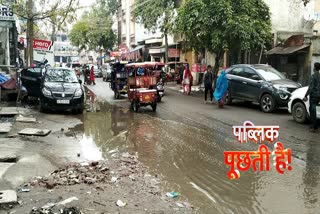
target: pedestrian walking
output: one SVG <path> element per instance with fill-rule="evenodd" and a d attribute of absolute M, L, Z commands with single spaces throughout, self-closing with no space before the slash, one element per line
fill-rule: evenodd
<path fill-rule="evenodd" d="M 319 72 L 320 68 L 320 63 L 315 63 L 314 66 L 314 74 L 312 75 L 309 87 L 303 100 L 304 102 L 308 101 L 308 95 L 309 97 L 309 107 L 310 117 L 311 123 L 310 132 L 314 132 L 317 131 L 318 127 L 317 120 L 317 116 L 316 107 L 320 101 L 320 76 Z"/>
<path fill-rule="evenodd" d="M 228 87 L 228 82 L 225 71 L 225 68 L 222 68 L 222 70 L 219 76 L 218 77 L 216 84 L 216 87 L 214 93 L 214 97 L 217 102 L 218 100 L 219 107 L 222 108 L 223 108 L 224 104 L 224 100 L 227 93 Z"/>
<path fill-rule="evenodd" d="M 183 75 L 183 84 L 182 82 L 183 91 L 185 94 L 190 95 L 191 89 L 193 78 L 188 66 L 185 66 L 185 69 Z"/>
<path fill-rule="evenodd" d="M 96 85 L 95 81 L 94 70 L 94 66 L 92 66 L 90 70 L 90 83 L 93 83 L 93 85 Z"/>
<path fill-rule="evenodd" d="M 207 70 L 204 75 L 204 79 L 205 93 L 205 103 L 207 103 L 207 96 L 208 92 L 209 92 L 211 104 L 213 101 L 213 88 L 214 76 L 213 74 L 211 65 L 208 65 L 207 68 Z"/>

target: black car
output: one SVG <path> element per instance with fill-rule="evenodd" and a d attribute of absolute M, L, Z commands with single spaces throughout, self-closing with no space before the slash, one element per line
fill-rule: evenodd
<path fill-rule="evenodd" d="M 66 110 L 69 109 L 77 111 L 79 113 L 83 113 L 84 103 L 84 93 L 83 89 L 81 85 L 81 81 L 79 81 L 74 71 L 70 69 L 58 68 L 52 68 L 54 69 L 49 69 L 44 73 L 41 84 L 40 89 L 41 87 L 40 104 L 40 111 L 44 111 L 48 109 Z"/>
<path fill-rule="evenodd" d="M 30 69 L 23 72 L 21 77 L 23 85 L 26 87 L 29 95 L 40 98 L 40 111 L 44 112 L 45 111 L 50 109 L 55 110 L 72 110 L 79 113 L 83 113 L 84 103 L 84 91 L 80 81 L 77 77 L 75 73 L 72 69 L 64 68 L 58 67 L 60 68 L 50 68 L 43 73 L 44 74 L 32 72 Z"/>
<path fill-rule="evenodd" d="M 288 79 L 282 74 L 278 71 L 272 67 L 268 65 L 254 65 L 240 64 L 232 66 L 226 71 L 229 84 L 228 94 L 227 94 L 225 102 L 228 104 L 231 104 L 232 100 L 235 99 L 259 103 L 262 111 L 268 113 L 273 111 L 279 107 L 286 107 L 292 92 L 302 86 L 294 81 Z"/>

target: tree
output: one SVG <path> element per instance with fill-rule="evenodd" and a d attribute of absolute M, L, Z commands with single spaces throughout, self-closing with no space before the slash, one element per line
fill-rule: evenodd
<path fill-rule="evenodd" d="M 173 23 L 175 15 L 175 8 L 178 1 L 174 0 L 137 0 L 135 6 L 133 13 L 135 18 L 137 22 L 142 24 L 146 29 L 154 32 L 158 29 L 163 33 L 165 40 L 165 61 L 168 62 L 168 34 L 172 32 L 173 27 Z"/>
<path fill-rule="evenodd" d="M 271 24 L 269 10 L 268 6 L 261 0 L 227 0 L 223 1 L 217 0 L 187 0 L 178 11 L 177 24 L 177 31 L 181 33 L 185 36 L 186 45 L 188 49 L 193 49 L 197 51 L 206 48 L 211 52 L 216 54 L 215 72 L 217 72 L 223 57 L 224 52 L 228 50 L 234 50 L 241 51 L 252 50 L 260 48 L 270 41 L 271 41 Z"/>
<path fill-rule="evenodd" d="M 52 32 L 56 32 L 57 30 L 61 30 L 65 27 L 67 23 L 72 21 L 74 19 L 76 10 L 78 9 L 78 0 L 54 0 L 50 1 L 36 0 L 20 0 L 15 2 L 12 6 L 13 13 L 19 17 L 27 20 L 27 64 L 31 64 L 33 60 L 33 46 L 34 30 L 40 21 L 45 22 L 50 22 L 53 28 Z"/>
<path fill-rule="evenodd" d="M 74 24 L 69 35 L 71 43 L 81 49 L 95 50 L 100 51 L 105 50 L 107 51 L 112 49 L 117 38 L 115 34 L 112 29 L 112 20 L 110 14 L 104 4 L 103 6 L 104 0 L 95 7 L 91 8 L 91 11 L 83 16 L 76 24 Z"/>

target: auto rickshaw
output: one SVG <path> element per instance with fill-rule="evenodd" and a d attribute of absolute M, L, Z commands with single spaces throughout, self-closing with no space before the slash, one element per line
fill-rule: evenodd
<path fill-rule="evenodd" d="M 161 70 L 161 65 L 163 68 L 164 64 L 163 63 L 155 62 L 145 62 L 141 63 L 134 63 L 126 65 L 126 69 L 129 74 L 128 81 L 128 97 L 131 104 L 131 109 L 138 113 L 140 107 L 151 106 L 153 111 L 156 111 L 157 105 L 157 76 L 155 75 L 156 71 Z"/>
<path fill-rule="evenodd" d="M 164 71 L 165 70 L 167 78 L 166 82 L 176 81 L 178 85 L 179 84 L 180 84 L 182 80 L 183 73 L 185 66 L 185 65 L 189 64 L 186 62 L 169 62 L 167 63 L 166 63 L 165 67 Z"/>
<path fill-rule="evenodd" d="M 117 62 L 111 63 L 111 77 L 110 86 L 113 91 L 114 91 L 114 95 L 115 99 L 120 99 L 120 96 L 123 95 L 127 94 L 127 84 L 128 74 L 125 70 L 125 65 L 129 63 L 126 61 L 119 61 L 121 62 Z"/>

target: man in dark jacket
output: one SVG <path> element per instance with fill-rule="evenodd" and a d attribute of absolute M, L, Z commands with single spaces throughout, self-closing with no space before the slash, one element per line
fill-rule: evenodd
<path fill-rule="evenodd" d="M 207 70 L 204 75 L 204 79 L 205 93 L 205 103 L 207 103 L 207 94 L 209 91 L 211 103 L 213 100 L 213 86 L 214 76 L 213 74 L 211 65 L 208 65 Z"/>
<path fill-rule="evenodd" d="M 310 117 L 312 124 L 310 128 L 310 132 L 315 132 L 317 129 L 318 128 L 317 123 L 317 116 L 316 107 L 320 101 L 320 76 L 319 72 L 320 68 L 320 63 L 315 63 L 314 66 L 314 74 L 312 75 L 308 90 L 303 100 L 306 102 L 308 100 L 308 96 L 310 95 L 310 99 L 309 103 L 310 107 L 309 106 Z"/>

